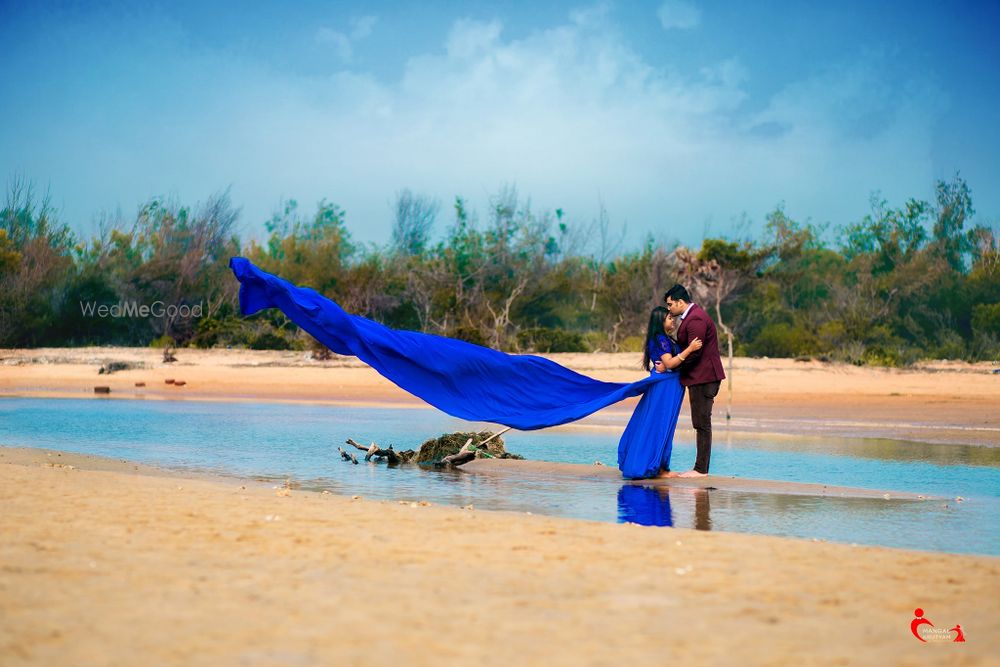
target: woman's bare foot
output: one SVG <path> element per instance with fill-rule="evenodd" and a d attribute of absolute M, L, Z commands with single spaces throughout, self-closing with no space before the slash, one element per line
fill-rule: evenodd
<path fill-rule="evenodd" d="M 704 477 L 708 474 L 699 472 L 695 470 L 691 470 L 680 474 L 678 476 L 683 478 Z"/>
<path fill-rule="evenodd" d="M 673 478 L 681 476 L 679 473 L 671 471 L 661 471 L 656 477 L 657 479 L 662 478 Z"/>

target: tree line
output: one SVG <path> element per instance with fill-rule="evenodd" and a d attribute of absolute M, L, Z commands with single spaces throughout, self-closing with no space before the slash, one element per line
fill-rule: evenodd
<path fill-rule="evenodd" d="M 924 358 L 1000 360 L 1000 253 L 995 229 L 971 223 L 974 212 L 969 186 L 959 175 L 936 183 L 934 201 L 911 199 L 897 207 L 873 195 L 870 214 L 851 224 L 834 228 L 793 220 L 780 206 L 767 216 L 763 235 L 704 239 L 699 248 L 665 245 L 648 238 L 639 248 L 623 248 L 624 231 L 613 226 L 604 207 L 593 221 L 572 220 L 561 210 L 538 212 L 512 186 L 499 189 L 482 217 L 459 196 L 449 206 L 406 189 L 395 196 L 391 242 L 383 246 L 354 241 L 343 208 L 324 199 L 308 214 L 289 200 L 265 223 L 266 239 L 241 241 L 235 232 L 240 213 L 226 190 L 193 207 L 155 197 L 141 206 L 133 217 L 105 216 L 93 238 L 79 238 L 24 180 L 11 183 L 0 216 L 0 347 L 103 345 L 161 345 L 319 350 L 319 344 L 273 309 L 246 319 L 238 313 L 238 285 L 228 269 L 229 257 L 239 254 L 294 283 L 310 286 L 352 311 L 394 327 L 435 333 L 514 352 L 639 351 L 648 311 L 674 282 L 684 283 L 719 323 L 721 338 L 737 355 L 828 358 L 860 364 L 905 365 Z M 149 317 L 95 317 L 94 305 L 161 304 Z"/>

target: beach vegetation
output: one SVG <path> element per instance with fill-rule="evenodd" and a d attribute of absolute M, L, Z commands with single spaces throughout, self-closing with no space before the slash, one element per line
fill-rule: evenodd
<path fill-rule="evenodd" d="M 130 215 L 102 213 L 91 239 L 77 238 L 50 203 L 22 179 L 11 182 L 0 215 L 0 347 L 107 345 L 233 347 L 322 351 L 323 347 L 274 309 L 243 318 L 239 311 L 238 286 L 227 267 L 230 256 L 242 255 L 286 280 L 315 289 L 353 312 L 397 328 L 433 333 L 513 352 L 641 352 L 643 322 L 671 284 L 683 282 L 719 324 L 720 346 L 750 356 L 833 359 L 850 363 L 903 366 L 922 359 L 1000 360 L 1000 251 L 996 227 L 976 222 L 971 189 L 960 175 L 936 183 L 931 201 L 910 198 L 898 205 L 875 193 L 866 216 L 839 226 L 796 220 L 780 204 L 764 218 L 761 234 L 749 234 L 750 220 L 734 235 L 705 238 L 696 249 L 648 237 L 632 248 L 604 205 L 593 220 L 577 219 L 562 209 L 540 211 L 512 185 L 502 186 L 478 212 L 460 195 L 448 205 L 404 188 L 393 200 L 391 237 L 385 246 L 357 243 L 349 230 L 359 222 L 333 201 L 323 200 L 306 213 L 295 200 L 285 200 L 262 226 L 263 237 L 240 239 L 237 233 L 241 212 L 225 190 L 194 206 L 155 196 Z M 95 317 L 93 312 L 133 312 L 152 305 L 156 313 L 148 317 Z"/>

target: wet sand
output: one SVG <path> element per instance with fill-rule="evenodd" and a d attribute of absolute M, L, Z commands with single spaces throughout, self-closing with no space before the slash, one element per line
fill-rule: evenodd
<path fill-rule="evenodd" d="M 715 424 L 720 433 L 746 434 L 763 433 L 896 439 L 932 443 L 1000 446 L 1000 375 L 993 363 L 932 362 L 905 369 L 870 368 L 813 361 L 738 358 L 734 361 L 732 419 L 726 420 L 727 393 L 725 384 L 716 403 Z M 37 349 L 33 350 L 0 350 L 0 396 L 94 397 L 94 386 L 108 386 L 110 399 L 280 401 L 424 408 L 426 404 L 401 390 L 357 360 L 345 358 L 324 362 L 311 361 L 304 352 L 228 350 L 179 350 L 177 363 L 163 364 L 160 351 L 144 348 Z M 570 368 L 603 380 L 631 381 L 643 376 L 634 354 L 545 354 Z M 600 428 L 622 430 L 635 403 L 633 399 L 608 408 L 580 422 L 560 428 Z M 136 369 L 99 376 L 98 368 L 111 360 L 142 365 Z M 690 431 L 686 403 L 678 426 L 683 435 Z M 166 379 L 180 379 L 186 383 L 182 388 L 164 383 Z"/>
<path fill-rule="evenodd" d="M 0 553 L 0 665 L 26 665 L 441 665 L 609 665 L 650 663 L 809 665 L 995 665 L 1000 649 L 1000 559 L 836 544 L 760 536 L 621 525 L 290 491 L 251 481 L 188 477 L 122 461 L 38 450 L 0 448 L 0 505 L 3 509 Z M 962 625 L 966 643 L 919 643 L 909 632 L 916 606 L 940 629 Z"/>
<path fill-rule="evenodd" d="M 875 498 L 918 501 L 935 499 L 936 497 L 907 492 L 807 483 L 734 477 L 713 474 L 705 477 L 691 478 L 661 478 L 636 480 L 630 483 L 651 487 L 661 487 L 693 490 L 710 488 L 731 491 L 839 498 Z M 615 467 L 600 465 L 588 465 L 542 461 L 502 459 L 476 459 L 462 465 L 462 470 L 471 473 L 500 476 L 509 475 L 522 477 L 529 475 L 583 479 L 592 478 L 622 482 L 621 472 Z"/>

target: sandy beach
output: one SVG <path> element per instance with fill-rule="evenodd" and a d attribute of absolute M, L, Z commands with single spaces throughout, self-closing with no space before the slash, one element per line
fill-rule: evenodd
<path fill-rule="evenodd" d="M 935 362 L 904 369 L 869 368 L 816 361 L 736 358 L 733 370 L 732 420 L 726 422 L 726 386 L 721 390 L 714 414 L 719 432 L 748 433 L 810 434 L 993 446 L 1000 445 L 1000 376 L 994 363 Z M 0 350 L 0 396 L 94 397 L 94 386 L 109 386 L 108 398 L 274 401 L 425 407 L 424 403 L 403 391 L 354 358 L 343 358 L 323 362 L 310 360 L 304 352 L 180 349 L 176 363 L 163 364 L 161 351 L 145 348 L 53 348 L 26 350 Z M 643 376 L 636 354 L 544 354 L 581 373 L 609 381 L 632 381 Z M 634 406 L 634 399 L 610 407 L 568 428 L 623 428 Z M 139 367 L 99 376 L 97 369 L 114 360 Z M 686 402 L 678 425 L 682 432 L 690 427 Z M 169 379 L 184 380 L 181 388 L 164 382 Z"/>
<path fill-rule="evenodd" d="M 186 475 L 124 461 L 34 449 L 0 448 L 0 502 L 4 508 L 0 546 L 0 653 L 1 665 L 407 665 L 470 664 L 607 665 L 676 660 L 692 665 L 769 664 L 989 665 L 1000 652 L 1000 558 L 945 554 L 751 535 L 622 525 L 408 502 L 382 501 L 281 488 L 253 480 Z M 810 361 L 737 359 L 732 420 L 722 433 L 817 434 L 992 446 L 1000 445 L 1000 381 L 990 364 L 937 363 L 903 370 L 861 368 Z M 285 401 L 422 408 L 422 404 L 355 360 L 312 361 L 299 352 L 179 350 L 176 364 L 163 364 L 156 349 L 0 350 L 0 396 L 87 397 L 99 400 Z M 551 355 L 561 363 L 601 379 L 627 381 L 641 376 L 633 355 Z M 966 643 L 918 642 L 909 629 L 918 606 L 938 629 L 962 625 Z M 620 431 L 633 406 L 627 401 L 570 427 Z M 715 485 L 783 492 L 774 482 L 716 479 Z M 136 366 L 107 375 L 97 369 L 113 360 Z M 817 495 L 861 494 L 851 489 L 809 490 Z M 552 464 L 543 473 L 579 474 L 574 468 Z M 108 397 L 93 397 L 97 385 L 110 387 Z M 716 407 L 717 423 L 724 423 L 725 400 Z M 693 492 L 700 480 L 678 483 Z"/>
<path fill-rule="evenodd" d="M 993 558 L 927 553 L 756 536 L 608 524 L 292 491 L 246 481 L 185 477 L 125 462 L 37 450 L 3 448 L 0 452 L 0 500 L 4 509 L 4 539 L 0 543 L 0 660 L 3 665 L 309 665 L 354 664 L 395 665 L 478 664 L 609 665 L 680 660 L 687 664 L 849 665 L 994 665 L 1000 646 L 1000 560 Z M 909 630 L 917 606 L 941 629 L 962 625 L 966 643 L 918 642 Z"/>

